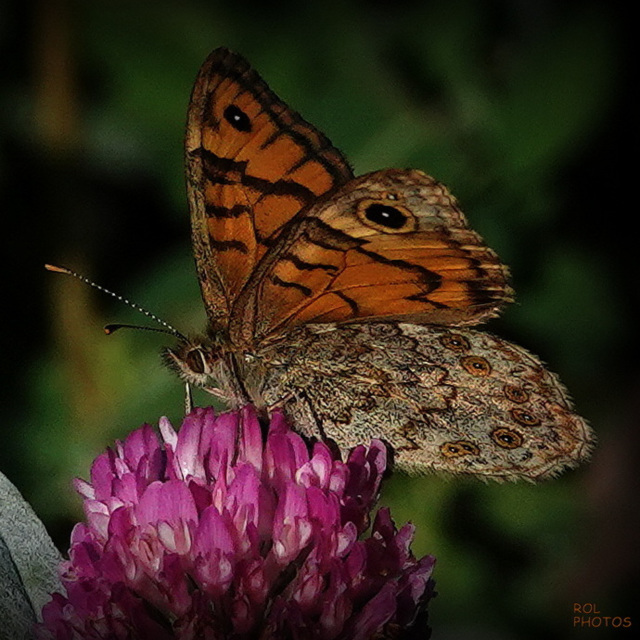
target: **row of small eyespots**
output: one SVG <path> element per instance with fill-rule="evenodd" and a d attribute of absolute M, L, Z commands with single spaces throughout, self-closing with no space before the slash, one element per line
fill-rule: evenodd
<path fill-rule="evenodd" d="M 492 373 L 492 367 L 488 360 L 480 356 L 470 355 L 460 356 L 460 365 L 472 376 L 487 377 Z M 502 448 L 514 449 L 523 445 L 523 436 L 517 431 L 503 427 L 499 427 L 493 430 L 490 435 L 495 443 Z M 456 457 L 479 454 L 478 445 L 466 440 L 457 441 L 444 443 L 441 447 L 441 453 L 447 457 Z M 446 348 L 458 353 L 467 353 L 471 348 L 469 341 L 463 336 L 459 334 L 446 333 L 441 336 L 440 341 Z M 541 421 L 533 414 L 520 407 L 514 407 L 509 411 L 515 421 L 524 426 L 537 426 Z M 517 404 L 526 403 L 529 399 L 529 394 L 522 388 L 516 385 L 506 384 L 503 389 L 505 397 L 510 401 Z"/>

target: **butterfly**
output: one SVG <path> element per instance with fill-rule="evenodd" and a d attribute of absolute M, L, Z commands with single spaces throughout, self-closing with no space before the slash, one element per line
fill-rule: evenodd
<path fill-rule="evenodd" d="M 388 169 L 356 177 L 345 158 L 322 133 L 282 102 L 243 57 L 223 47 L 212 52 L 198 73 L 188 111 L 186 138 L 186 171 L 196 269 L 209 324 L 203 337 L 184 339 L 164 353 L 166 361 L 188 384 L 202 387 L 235 408 L 250 402 L 267 412 L 280 408 L 304 435 L 332 440 L 343 450 L 379 437 L 393 448 L 396 467 L 409 472 L 442 471 L 502 479 L 543 479 L 586 460 L 595 440 L 588 424 L 575 413 L 563 385 L 533 354 L 496 336 L 468 328 L 493 316 L 512 298 L 507 269 L 472 229 L 447 188 L 421 171 Z"/>

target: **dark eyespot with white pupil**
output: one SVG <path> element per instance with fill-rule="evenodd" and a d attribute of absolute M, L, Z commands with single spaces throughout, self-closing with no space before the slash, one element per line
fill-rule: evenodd
<path fill-rule="evenodd" d="M 367 206 L 365 216 L 369 221 L 388 228 L 396 230 L 401 229 L 407 224 L 408 220 L 407 216 L 399 210 L 392 206 L 376 203 Z"/>
<path fill-rule="evenodd" d="M 229 105 L 224 111 L 224 117 L 228 123 L 238 131 L 243 132 L 251 132 L 251 122 L 249 116 L 235 105 Z"/>

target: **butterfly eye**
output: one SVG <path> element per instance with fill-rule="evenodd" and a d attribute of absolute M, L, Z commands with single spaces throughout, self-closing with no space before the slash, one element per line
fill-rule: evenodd
<path fill-rule="evenodd" d="M 193 373 L 202 374 L 206 372 L 207 368 L 203 352 L 200 348 L 195 348 L 188 352 L 185 357 L 185 361 Z"/>
<path fill-rule="evenodd" d="M 234 105 L 229 105 L 224 111 L 224 117 L 228 123 L 238 131 L 243 132 L 250 132 L 252 128 L 250 118 L 241 109 Z"/>

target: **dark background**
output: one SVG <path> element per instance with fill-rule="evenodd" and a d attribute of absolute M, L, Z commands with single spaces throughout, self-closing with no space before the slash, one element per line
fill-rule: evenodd
<path fill-rule="evenodd" d="M 69 481 L 76 475 L 87 477 L 91 459 L 116 438 L 162 414 L 180 420 L 183 389 L 157 358 L 165 336 L 124 331 L 107 339 L 101 329 L 108 322 L 149 323 L 142 316 L 74 280 L 43 271 L 44 261 L 70 266 L 153 311 L 185 333 L 203 328 L 204 318 L 191 258 L 182 161 L 182 137 L 189 92 L 199 66 L 211 49 L 225 44 L 246 56 L 282 98 L 327 134 L 360 173 L 388 166 L 421 168 L 447 184 L 459 199 L 472 224 L 511 267 L 517 300 L 489 329 L 539 354 L 562 378 L 600 438 L 592 463 L 545 484 L 486 484 L 473 480 L 393 477 L 382 494 L 399 524 L 411 519 L 417 527 L 414 552 L 435 554 L 438 595 L 430 610 L 435 639 L 607 638 L 630 632 L 572 628 L 574 603 L 594 602 L 604 616 L 630 616 L 638 628 L 638 425 L 640 380 L 633 317 L 637 304 L 636 200 L 630 196 L 636 182 L 637 108 L 632 101 L 632 17 L 615 4 L 603 2 L 506 1 L 386 2 L 346 1 L 260 3 L 203 1 L 45 1 L 0 4 L 0 164 L 3 282 L 0 469 L 16 484 L 38 512 L 61 549 L 67 548 L 71 525 L 82 517 Z"/>

